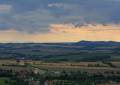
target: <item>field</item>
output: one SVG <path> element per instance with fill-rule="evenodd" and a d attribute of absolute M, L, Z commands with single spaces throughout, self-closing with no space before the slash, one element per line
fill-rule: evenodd
<path fill-rule="evenodd" d="M 5 83 L 7 82 L 4 82 L 9 80 L 9 78 L 0 78 L 0 85 L 10 85 Z"/>
<path fill-rule="evenodd" d="M 12 85 L 16 83 L 16 81 L 14 80 L 9 79 L 11 78 L 4 77 L 0 77 L 0 85 Z"/>
<path fill-rule="evenodd" d="M 46 62 L 33 60 L 22 60 L 18 62 L 15 60 L 0 60 L 0 68 L 3 69 L 13 69 L 13 71 L 19 71 L 23 69 L 29 71 L 30 67 L 33 70 L 37 69 L 35 68 L 42 70 L 57 71 L 64 71 L 62 70 L 71 71 L 80 71 L 92 73 L 104 73 L 108 71 L 109 72 L 113 72 L 111 71 L 116 72 L 114 73 L 120 72 L 120 62 L 61 62 L 57 63 L 53 62 L 54 63 L 50 62 Z M 26 66 L 27 64 L 28 68 L 26 68 L 25 64 Z"/>
<path fill-rule="evenodd" d="M 104 78 L 109 79 L 107 80 L 105 85 L 109 84 L 107 85 L 116 85 L 118 84 L 119 85 L 119 83 L 120 80 L 118 79 L 120 75 L 120 62 L 105 62 L 101 61 L 97 62 L 62 62 L 48 62 L 36 60 L 27 60 L 21 59 L 23 60 L 0 60 L 0 70 L 2 69 L 6 71 L 7 70 L 12 70 L 13 73 L 20 72 L 28 72 L 28 73 L 32 72 L 34 73 L 33 77 L 30 76 L 31 75 L 26 75 L 29 76 L 25 78 L 22 80 L 28 80 L 32 78 L 40 78 L 41 80 L 40 79 L 41 83 L 43 78 L 44 80 L 45 76 L 48 78 L 49 82 L 56 83 L 56 85 L 60 83 L 65 83 L 62 85 L 74 85 L 76 83 L 86 83 L 82 85 L 88 85 L 87 83 L 89 82 L 95 82 L 99 81 L 99 77 L 100 79 L 102 74 L 103 75 L 102 78 Z M 0 80 L 0 85 L 13 85 L 17 82 L 13 80 L 10 79 L 12 78 L 5 78 L 1 77 Z M 85 81 L 81 81 L 79 82 L 79 78 L 80 80 L 81 78 L 86 79 Z M 116 79 L 114 80 L 115 82 L 116 83 L 112 82 L 111 84 L 111 78 Z M 103 85 L 104 85 L 105 80 L 100 80 L 103 81 Z M 74 78 L 74 77 L 78 79 L 76 81 Z M 98 75 L 98 77 L 97 77 L 93 75 Z M 90 79 L 93 78 L 94 78 L 94 80 Z M 32 81 L 27 81 L 30 82 Z M 1 70 L 0 72 L 2 72 Z M 110 76 L 110 80 L 109 78 Z M 102 85 L 102 83 L 100 84 Z M 72 79 L 69 79 L 70 78 Z M 117 82 L 116 81 L 119 81 Z"/>

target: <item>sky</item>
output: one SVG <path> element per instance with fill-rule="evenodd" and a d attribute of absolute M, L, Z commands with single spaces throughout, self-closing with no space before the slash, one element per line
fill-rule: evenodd
<path fill-rule="evenodd" d="M 120 41 L 120 0 L 0 0 L 0 42 L 28 42 L 77 42 L 82 40 L 95 41 Z"/>

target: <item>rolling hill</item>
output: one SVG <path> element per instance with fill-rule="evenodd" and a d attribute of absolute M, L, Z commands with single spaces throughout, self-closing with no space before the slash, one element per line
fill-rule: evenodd
<path fill-rule="evenodd" d="M 81 42 L 71 43 L 1 43 L 0 46 L 0 58 L 3 59 L 16 59 L 20 58 L 29 59 L 34 59 L 48 61 L 106 61 L 115 60 L 119 61 L 120 59 L 120 42 L 106 41 L 108 42 L 102 41 L 94 41 L 96 42 L 90 41 L 79 41 Z"/>

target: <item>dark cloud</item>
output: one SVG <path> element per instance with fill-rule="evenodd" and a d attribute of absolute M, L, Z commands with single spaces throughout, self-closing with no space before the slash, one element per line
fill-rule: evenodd
<path fill-rule="evenodd" d="M 120 21 L 120 0 L 0 0 L 0 7 L 4 6 L 4 9 L 0 9 L 2 10 L 0 13 L 0 29 L 8 29 L 15 28 L 16 30 L 28 32 L 47 32 L 49 31 L 48 27 L 50 24 L 57 23 L 71 23 L 75 24 L 90 23 L 99 23 L 103 24 L 112 23 L 119 23 Z"/>

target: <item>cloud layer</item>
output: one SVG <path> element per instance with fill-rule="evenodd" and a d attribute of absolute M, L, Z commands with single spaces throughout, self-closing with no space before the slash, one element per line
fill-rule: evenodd
<path fill-rule="evenodd" d="M 0 6 L 0 14 L 3 13 L 1 14 L 9 13 L 11 10 L 12 6 L 10 5 L 3 4 L 1 5 Z"/>
<path fill-rule="evenodd" d="M 93 23 L 104 24 L 114 23 L 115 24 L 120 22 L 120 1 L 118 0 L 0 0 L 0 29 L 5 30 L 7 29 L 14 28 L 19 31 L 27 32 L 31 33 L 40 32 L 48 32 L 49 30 L 48 26 L 51 24 L 55 24 L 72 23 L 76 25 L 77 24 L 85 24 L 85 23 L 89 24 Z M 5 13 L 6 14 L 1 14 L 1 13 Z"/>
<path fill-rule="evenodd" d="M 57 42 L 61 41 L 65 42 L 69 41 L 90 40 L 108 40 L 119 41 L 118 36 L 120 37 L 120 30 L 119 32 L 120 26 L 119 27 L 120 21 L 120 0 L 0 0 L 0 32 L 1 42 L 4 41 L 9 42 L 7 41 L 26 42 L 35 42 Z M 2 41 L 3 36 L 5 36 L 5 37 Z M 14 28 L 14 32 L 13 29 L 10 28 Z"/>
<path fill-rule="evenodd" d="M 99 24 L 95 25 L 88 24 L 90 25 L 76 26 L 72 25 L 74 24 L 51 24 L 49 28 L 50 30 L 50 32 L 46 33 L 41 33 L 43 34 L 39 33 L 34 34 L 24 33 L 20 32 L 13 29 L 4 31 L 0 31 L 0 42 L 76 42 L 82 40 L 99 41 L 120 41 L 120 25 L 103 25 Z M 3 35 L 4 37 L 4 38 L 2 37 Z"/>

